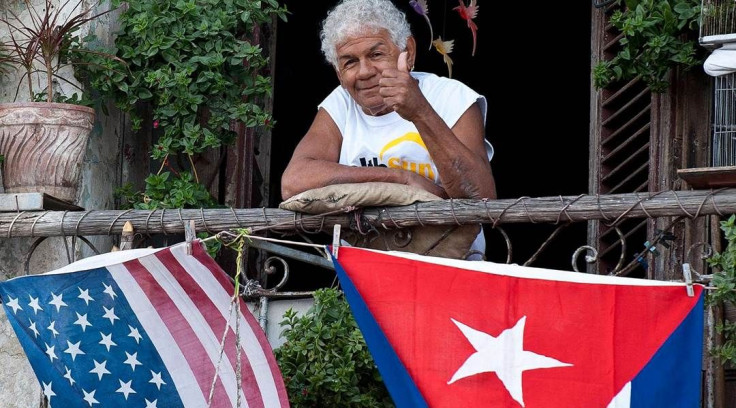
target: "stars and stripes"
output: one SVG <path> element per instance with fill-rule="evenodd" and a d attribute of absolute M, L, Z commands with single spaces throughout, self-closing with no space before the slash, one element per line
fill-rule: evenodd
<path fill-rule="evenodd" d="M 166 407 L 245 407 L 261 408 L 289 406 L 282 378 L 264 334 L 244 304 L 237 310 L 231 309 L 232 285 L 227 276 L 205 251 L 200 242 L 195 242 L 192 255 L 187 255 L 183 245 L 152 251 L 143 256 L 121 262 L 116 260 L 116 253 L 103 255 L 94 261 L 101 266 L 72 272 L 67 268 L 60 272 L 16 278 L 0 283 L 0 293 L 6 313 L 29 359 L 51 407 L 99 407 L 103 406 Z M 237 353 L 236 318 L 239 322 L 241 352 Z M 224 334 L 224 349 L 222 354 L 220 344 Z"/>

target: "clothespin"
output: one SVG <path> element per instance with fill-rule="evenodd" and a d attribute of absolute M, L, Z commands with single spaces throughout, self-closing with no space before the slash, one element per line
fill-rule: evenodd
<path fill-rule="evenodd" d="M 333 228 L 332 256 L 336 259 L 337 259 L 338 255 L 338 249 L 340 245 L 340 230 L 341 226 L 340 224 L 336 224 Z"/>
<path fill-rule="evenodd" d="M 652 244 L 648 241 L 647 240 L 644 244 L 646 250 L 650 252 L 655 256 L 658 256 L 659 254 L 659 253 L 656 248 L 656 246 Z"/>
<path fill-rule="evenodd" d="M 133 225 L 130 221 L 126 221 L 123 227 L 121 235 L 120 250 L 128 250 L 133 248 L 133 244 L 135 233 Z"/>
<path fill-rule="evenodd" d="M 192 241 L 196 238 L 195 227 L 195 220 L 189 220 L 185 225 L 186 254 L 192 255 Z"/>
<path fill-rule="evenodd" d="M 686 285 L 686 287 L 687 293 L 689 297 L 693 297 L 694 296 L 694 292 L 692 276 L 691 269 L 689 263 L 683 263 L 683 274 Z"/>
<path fill-rule="evenodd" d="M 645 255 L 640 255 L 635 258 L 636 262 L 640 264 L 645 270 L 648 269 L 649 266 L 647 261 L 644 256 Z"/>
<path fill-rule="evenodd" d="M 660 244 L 666 248 L 670 248 L 671 246 L 669 242 L 675 241 L 676 237 L 673 233 L 664 231 L 665 230 L 656 229 L 655 234 L 660 236 Z"/>

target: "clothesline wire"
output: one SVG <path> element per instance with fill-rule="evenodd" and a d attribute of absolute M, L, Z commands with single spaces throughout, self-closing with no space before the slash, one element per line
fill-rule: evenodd
<path fill-rule="evenodd" d="M 229 231 L 221 231 L 221 232 L 201 240 L 202 242 L 206 242 L 219 239 L 226 235 L 233 239 L 237 239 L 241 237 L 248 239 L 253 239 L 272 242 L 294 245 L 310 247 L 322 249 L 327 246 L 323 244 L 316 244 L 273 238 L 255 235 L 239 234 L 234 233 Z"/>
<path fill-rule="evenodd" d="M 205 242 L 217 239 L 221 239 L 223 235 L 228 235 L 230 238 L 235 239 L 241 238 L 261 240 L 266 241 L 294 245 L 304 246 L 322 249 L 326 249 L 327 245 L 321 244 L 314 244 L 288 240 L 265 237 L 253 235 L 237 234 L 227 231 L 223 231 L 200 241 Z M 716 290 L 716 287 L 708 286 L 703 283 L 697 282 L 692 284 L 703 286 L 704 290 Z M 666 280 L 662 282 L 672 282 L 685 283 L 679 280 Z M 617 275 L 608 275 L 612 277 Z M 650 281 L 655 279 L 646 279 Z M 736 292 L 735 288 L 733 292 Z"/>

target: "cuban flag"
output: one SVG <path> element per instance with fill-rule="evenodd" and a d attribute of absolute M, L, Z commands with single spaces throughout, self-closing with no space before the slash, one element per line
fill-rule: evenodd
<path fill-rule="evenodd" d="M 241 407 L 260 408 L 289 406 L 282 377 L 264 333 L 244 304 L 231 302 L 234 292 L 232 281 L 208 254 L 199 240 L 191 244 L 191 254 L 187 254 L 186 243 L 158 250 L 130 250 L 91 257 L 47 274 L 18 277 L 0 283 L 0 294 L 6 314 L 28 358 L 51 407 L 124 407 L 159 408 L 182 407 Z"/>
<path fill-rule="evenodd" d="M 502 407 L 553 408 L 700 407 L 700 395 L 703 328 L 703 287 L 695 284 L 693 297 L 688 296 L 685 284 L 629 278 L 614 277 L 483 262 L 462 261 L 396 252 L 381 252 L 351 247 L 339 247 L 338 258 L 333 259 L 343 290 L 391 396 L 398 407 Z"/>

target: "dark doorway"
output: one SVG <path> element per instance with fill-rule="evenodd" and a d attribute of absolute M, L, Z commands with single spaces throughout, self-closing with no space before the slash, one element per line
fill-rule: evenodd
<path fill-rule="evenodd" d="M 428 0 L 435 38 L 454 39 L 453 62 L 453 77 L 469 85 L 488 99 L 487 137 L 495 147 L 495 155 L 491 163 L 496 179 L 499 199 L 585 194 L 588 190 L 588 148 L 590 93 L 590 51 L 591 5 L 583 2 L 479 2 L 477 51 L 471 58 L 472 36 L 466 24 L 453 9 L 458 1 Z M 279 22 L 277 34 L 274 104 L 275 125 L 273 132 L 271 207 L 280 203 L 280 177 L 296 145 L 310 125 L 318 104 L 338 83 L 334 72 L 321 55 L 319 39 L 320 22 L 336 1 L 284 0 L 289 13 L 288 22 Z M 586 243 L 586 224 L 578 223 L 565 229 L 539 256 L 532 266 L 571 270 L 570 260 L 575 249 Z M 426 21 L 411 9 L 408 1 L 395 1 L 406 12 L 418 44 L 418 54 L 415 69 L 447 76 L 447 69 L 440 54 L 429 48 L 429 31 Z M 513 246 L 513 262 L 521 264 L 531 257 L 556 227 L 542 224 L 507 224 L 502 226 L 509 235 Z M 489 261 L 506 262 L 506 243 L 498 232 L 486 227 Z"/>

